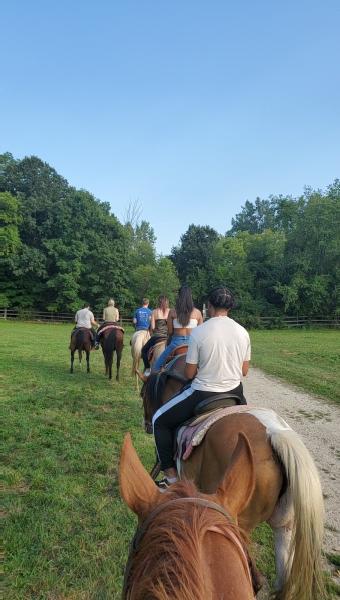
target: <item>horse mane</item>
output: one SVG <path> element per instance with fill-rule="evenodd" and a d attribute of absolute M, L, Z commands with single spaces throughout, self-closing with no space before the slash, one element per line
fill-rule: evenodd
<path fill-rule="evenodd" d="M 205 600 L 206 592 L 204 581 L 202 563 L 202 539 L 211 526 L 218 527 L 223 531 L 230 528 L 244 546 L 247 541 L 243 533 L 234 524 L 227 522 L 224 515 L 216 511 L 194 504 L 190 505 L 177 503 L 166 508 L 166 512 L 157 513 L 146 531 L 133 561 L 129 579 L 127 598 L 138 598 L 147 600 Z M 171 487 L 160 501 L 164 504 L 173 499 L 191 497 L 208 498 L 198 492 L 193 482 L 181 481 Z M 215 496 L 209 496 L 209 500 L 217 502 Z"/>

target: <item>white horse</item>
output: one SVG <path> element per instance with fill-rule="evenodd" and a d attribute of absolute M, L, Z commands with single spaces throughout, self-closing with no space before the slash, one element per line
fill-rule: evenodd
<path fill-rule="evenodd" d="M 141 357 L 141 352 L 143 347 L 150 338 L 149 330 L 139 330 L 134 333 L 131 340 L 131 344 L 132 366 L 132 374 L 136 376 L 136 384 L 138 390 L 138 383 L 139 379 L 137 373 L 136 375 L 136 370 L 138 370 Z"/>

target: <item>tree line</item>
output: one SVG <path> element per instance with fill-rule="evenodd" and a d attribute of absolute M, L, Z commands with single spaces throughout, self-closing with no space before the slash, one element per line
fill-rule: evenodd
<path fill-rule="evenodd" d="M 179 285 L 184 282 L 191 286 L 196 304 L 202 305 L 210 288 L 223 281 L 235 292 L 237 300 L 236 314 L 244 321 L 255 324 L 257 315 L 269 315 L 278 318 L 284 314 L 303 314 L 309 316 L 334 313 L 339 305 L 339 233 L 340 181 L 336 180 L 324 192 L 307 188 L 301 197 L 278 196 L 247 202 L 233 219 L 231 229 L 222 236 L 209 226 L 190 225 L 169 256 L 157 255 L 155 248 L 156 237 L 152 226 L 132 210 L 128 211 L 125 222 L 121 223 L 112 213 L 109 204 L 100 201 L 87 191 L 74 188 L 47 163 L 34 156 L 16 160 L 9 152 L 0 156 L 0 218 L 1 224 L 0 247 L 0 306 L 23 310 L 74 311 L 86 300 L 98 311 L 111 295 L 123 311 L 130 311 L 146 294 L 154 305 L 159 294 L 167 294 L 173 303 Z"/>

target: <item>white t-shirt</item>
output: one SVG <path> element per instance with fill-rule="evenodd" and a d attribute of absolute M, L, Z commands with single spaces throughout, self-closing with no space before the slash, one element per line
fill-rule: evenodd
<path fill-rule="evenodd" d="M 94 316 L 92 312 L 87 308 L 84 308 L 76 312 L 75 319 L 75 320 L 77 327 L 91 328 L 91 321 L 94 321 Z"/>
<path fill-rule="evenodd" d="M 193 389 L 202 391 L 221 392 L 232 390 L 240 384 L 242 377 L 242 366 L 244 361 L 249 361 L 251 356 L 250 340 L 248 332 L 240 325 L 227 316 L 214 317 L 192 330 L 190 337 L 186 363 L 198 365 L 198 372 L 191 385 Z"/>

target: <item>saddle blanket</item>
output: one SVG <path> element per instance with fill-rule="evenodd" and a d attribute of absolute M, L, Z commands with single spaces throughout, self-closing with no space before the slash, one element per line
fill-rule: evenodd
<path fill-rule="evenodd" d="M 280 417 L 276 413 L 270 409 L 266 409 L 249 405 L 235 405 L 237 406 L 226 407 L 215 410 L 209 414 L 200 415 L 196 418 L 188 425 L 181 426 L 177 435 L 177 447 L 176 458 L 182 460 L 187 460 L 190 456 L 194 448 L 200 444 L 203 440 L 210 427 L 218 420 L 226 416 L 237 413 L 248 413 L 258 418 L 268 431 L 290 430 L 290 426 Z"/>
<path fill-rule="evenodd" d="M 236 413 L 245 412 L 249 409 L 249 405 L 238 405 L 234 406 L 217 409 L 208 414 L 200 415 L 191 422 L 190 425 L 183 425 L 179 430 L 177 436 L 177 457 L 183 460 L 187 460 L 196 446 L 200 445 L 210 427 L 217 421 L 225 416 Z"/>
<path fill-rule="evenodd" d="M 124 328 L 120 326 L 111 324 L 109 324 L 105 326 L 100 330 L 98 335 L 100 336 L 101 334 L 110 329 L 116 329 L 121 330 L 124 334 Z"/>

